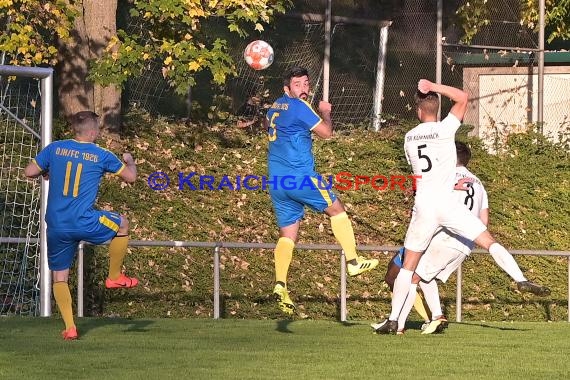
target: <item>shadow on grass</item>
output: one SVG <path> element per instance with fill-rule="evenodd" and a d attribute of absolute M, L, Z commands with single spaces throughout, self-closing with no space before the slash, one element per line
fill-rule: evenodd
<path fill-rule="evenodd" d="M 80 319 L 78 322 L 78 329 L 81 336 L 88 335 L 89 331 L 102 327 L 112 325 L 120 325 L 125 326 L 124 332 L 129 332 L 139 333 L 148 331 L 147 327 L 155 322 L 154 321 L 148 320 L 135 319 L 115 318 L 94 318 L 92 319 L 86 319 L 88 320 Z"/>
<path fill-rule="evenodd" d="M 276 331 L 283 333 L 292 333 L 294 332 L 289 329 L 289 325 L 295 320 L 289 319 L 284 319 L 277 321 L 277 324 Z"/>
<path fill-rule="evenodd" d="M 494 329 L 504 331 L 529 331 L 530 329 L 519 328 L 509 327 L 494 326 L 483 323 L 467 322 L 449 322 L 450 326 L 452 324 L 461 324 L 461 325 L 477 327 Z"/>
<path fill-rule="evenodd" d="M 281 333 L 292 333 L 294 332 L 289 329 L 290 324 L 296 321 L 293 316 L 291 319 L 282 319 L 277 321 L 276 330 L 277 331 Z M 358 322 L 339 321 L 340 324 L 345 327 L 349 327 L 366 325 L 366 323 Z"/>
<path fill-rule="evenodd" d="M 344 327 L 350 327 L 357 326 L 368 325 L 368 323 L 357 322 L 343 321 L 339 321 L 340 324 Z"/>

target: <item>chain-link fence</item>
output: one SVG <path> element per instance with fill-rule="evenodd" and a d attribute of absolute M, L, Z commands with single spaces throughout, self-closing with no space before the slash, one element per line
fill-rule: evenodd
<path fill-rule="evenodd" d="M 234 52 L 238 69 L 238 76 L 227 83 L 226 92 L 231 98 L 234 110 L 241 121 L 238 125 L 250 125 L 259 119 L 271 102 L 283 94 L 282 76 L 287 69 L 294 66 L 302 66 L 308 69 L 312 84 L 310 101 L 316 106 L 323 97 L 323 68 L 325 36 L 325 22 L 304 21 L 298 17 L 281 21 L 287 23 L 287 33 L 283 34 L 282 29 L 276 28 L 266 32 L 260 37 L 270 43 L 276 52 L 275 63 L 269 68 L 262 71 L 256 71 L 249 67 L 240 57 L 247 42 L 237 46 Z M 344 50 L 331 48 L 328 101 L 333 105 L 332 117 L 337 128 L 346 128 L 355 124 L 370 124 L 374 100 L 376 68 L 378 56 L 379 28 L 374 26 L 338 22 L 333 25 L 331 33 L 331 46 L 345 46 Z"/>
<path fill-rule="evenodd" d="M 470 103 L 464 122 L 474 126 L 473 134 L 480 137 L 490 146 L 502 143 L 508 134 L 527 130 L 531 124 L 538 122 L 538 78 L 537 74 L 538 58 L 538 33 L 522 25 L 520 21 L 520 2 L 500 1 L 490 7 L 489 23 L 481 28 L 467 47 L 459 42 L 462 34 L 451 14 L 445 14 L 443 28 L 444 33 L 442 78 L 444 83 L 449 83 L 461 87 L 469 93 Z M 549 67 L 545 71 L 544 110 L 550 109 L 554 104 L 559 103 L 564 90 L 562 85 L 559 93 L 549 84 L 552 80 L 559 81 L 564 76 L 562 68 Z M 561 108 L 555 112 L 545 113 L 543 132 L 554 140 L 559 140 L 554 131 L 563 131 L 568 112 Z M 570 74 L 570 66 L 565 70 Z M 564 96 L 567 103 L 570 97 Z"/>

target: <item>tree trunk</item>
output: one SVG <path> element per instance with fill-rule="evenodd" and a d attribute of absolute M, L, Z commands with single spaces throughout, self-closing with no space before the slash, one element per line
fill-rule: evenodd
<path fill-rule="evenodd" d="M 90 47 L 91 55 L 93 59 L 100 57 L 111 38 L 116 35 L 116 22 L 117 0 L 85 0 L 83 4 L 85 12 L 85 24 L 87 35 L 90 35 Z M 116 133 L 120 132 L 121 120 L 121 101 L 120 103 L 121 89 L 113 85 L 106 87 L 94 85 L 94 104 L 95 112 L 102 115 L 103 122 L 106 129 L 110 132 Z"/>
<path fill-rule="evenodd" d="M 59 98 L 63 115 L 69 118 L 73 113 L 83 110 L 92 110 L 101 115 L 104 129 L 112 133 L 120 133 L 121 121 L 121 104 L 120 100 L 121 94 L 120 88 L 115 86 L 103 87 L 87 80 L 89 61 L 96 59 L 101 56 L 111 37 L 116 34 L 116 20 L 117 0 L 84 0 L 81 5 L 80 14 L 75 21 L 74 30 L 72 31 L 73 41 L 67 44 L 60 44 L 61 63 L 59 70 Z"/>
<path fill-rule="evenodd" d="M 84 20 L 81 15 L 75 19 L 74 27 L 70 32 L 72 40 L 65 43 L 59 42 L 59 60 L 57 80 L 58 80 L 58 88 L 59 102 L 61 109 L 61 113 L 67 118 L 77 112 L 85 110 L 93 110 L 93 84 L 86 80 L 88 72 L 88 62 L 90 58 L 89 43 L 85 28 Z"/>

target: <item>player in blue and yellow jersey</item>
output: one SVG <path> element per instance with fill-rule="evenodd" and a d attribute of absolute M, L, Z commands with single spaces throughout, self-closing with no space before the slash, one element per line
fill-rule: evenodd
<path fill-rule="evenodd" d="M 332 230 L 335 237 L 345 252 L 348 274 L 354 276 L 374 268 L 379 264 L 377 259 L 366 260 L 357 256 L 353 228 L 343 205 L 327 184 L 315 170 L 315 165 L 312 149 L 312 133 L 324 139 L 332 137 L 331 104 L 324 101 L 319 102 L 319 115 L 307 101 L 310 87 L 307 69 L 295 66 L 284 75 L 284 95 L 276 100 L 268 111 L 265 122 L 268 132 L 269 145 L 268 158 L 269 190 L 279 229 L 280 236 L 274 252 L 276 276 L 276 284 L 273 291 L 280 310 L 287 314 L 294 314 L 295 306 L 287 292 L 287 275 L 305 206 L 319 212 L 324 212 L 330 217 Z"/>
<path fill-rule="evenodd" d="M 45 220 L 47 225 L 48 265 L 53 274 L 53 293 L 65 324 L 65 329 L 61 334 L 66 341 L 78 338 L 72 310 L 72 301 L 68 283 L 69 273 L 79 242 L 83 240 L 95 244 L 100 244 L 110 240 L 109 250 L 110 260 L 108 277 L 105 284 L 107 288 L 128 288 L 136 286 L 139 281 L 135 278 L 125 276 L 121 271 L 128 244 L 128 220 L 123 216 L 113 212 L 99 210 L 94 207 L 101 179 L 105 173 L 115 173 L 127 182 L 135 182 L 137 172 L 135 162 L 129 153 L 123 154 L 124 163 L 111 152 L 98 146 L 94 142 L 99 134 L 99 116 L 90 111 L 82 111 L 72 115 L 71 124 L 75 135 L 74 139 L 56 141 L 45 147 L 25 169 L 24 173 L 29 178 L 43 177 L 49 180 L 49 190 Z"/>

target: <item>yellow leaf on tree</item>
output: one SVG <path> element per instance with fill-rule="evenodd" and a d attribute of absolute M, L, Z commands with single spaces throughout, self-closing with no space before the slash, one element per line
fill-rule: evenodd
<path fill-rule="evenodd" d="M 200 64 L 199 63 L 195 61 L 191 61 L 188 65 L 188 69 L 191 71 L 196 71 L 200 68 Z"/>
<path fill-rule="evenodd" d="M 56 32 L 57 35 L 63 38 L 65 38 L 69 36 L 69 32 L 66 28 L 59 26 L 55 28 Z"/>
<path fill-rule="evenodd" d="M 117 36 L 115 35 L 111 37 L 105 50 L 108 51 L 112 50 L 112 48 L 116 45 L 119 40 Z"/>
<path fill-rule="evenodd" d="M 197 8 L 193 8 L 195 9 L 190 9 L 188 13 L 189 13 L 189 16 L 194 17 L 204 17 L 205 15 L 203 9 Z"/>
<path fill-rule="evenodd" d="M 164 60 L 164 64 L 167 65 L 168 65 L 172 62 L 172 58 L 173 57 L 169 56 Z"/>

